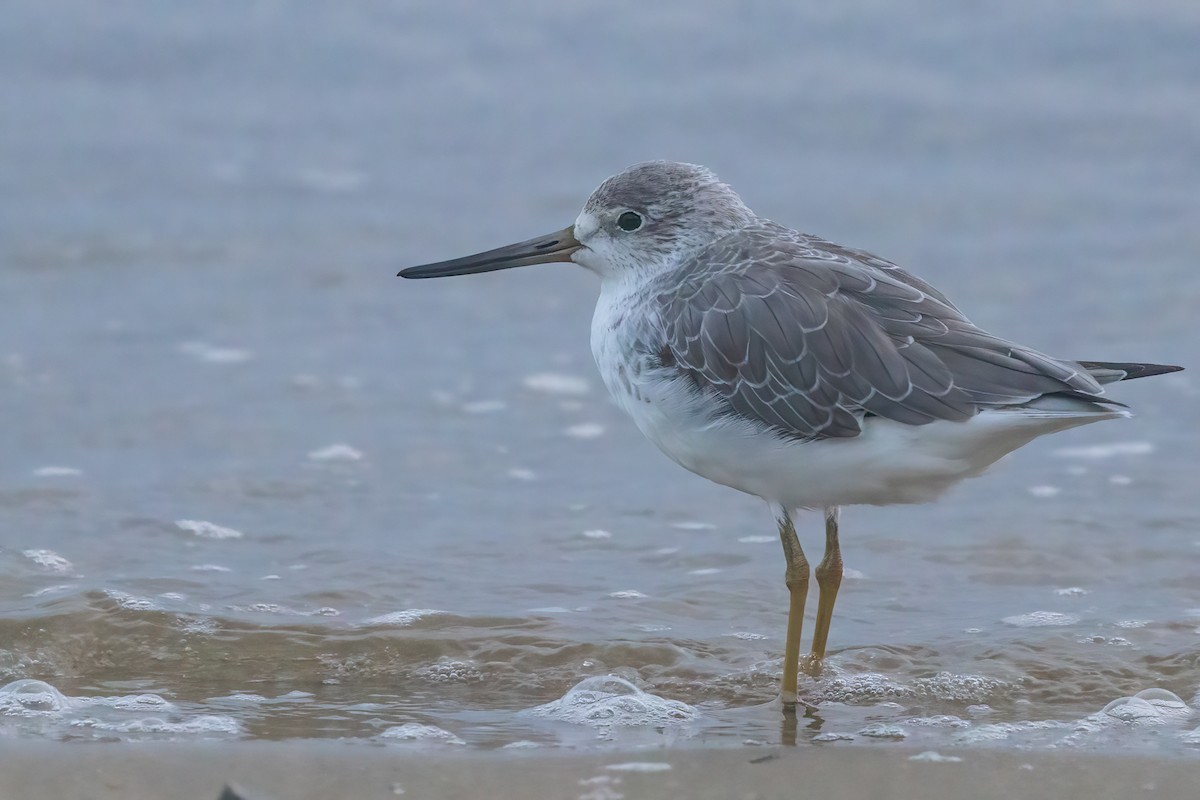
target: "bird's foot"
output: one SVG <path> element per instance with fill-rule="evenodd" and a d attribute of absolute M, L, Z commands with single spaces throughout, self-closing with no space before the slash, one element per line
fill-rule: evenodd
<path fill-rule="evenodd" d="M 789 699 L 787 692 L 781 698 L 783 710 L 785 715 L 807 715 L 817 711 L 817 706 L 805 699 L 794 695 Z"/>
<path fill-rule="evenodd" d="M 810 653 L 800 659 L 800 666 L 802 671 L 811 678 L 820 678 L 823 672 L 825 661 L 825 657 Z"/>

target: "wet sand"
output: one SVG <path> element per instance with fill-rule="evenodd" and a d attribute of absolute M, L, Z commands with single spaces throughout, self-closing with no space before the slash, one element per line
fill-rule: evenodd
<path fill-rule="evenodd" d="M 942 755 L 962 761 L 938 761 L 913 750 L 865 747 L 787 749 L 755 748 L 677 751 L 595 752 L 584 755 L 528 753 L 449 754 L 320 742 L 201 744 L 88 745 L 26 742 L 6 744 L 0 776 L 0 797 L 22 797 L 216 800 L 227 782 L 245 799 L 361 798 L 578 798 L 582 800 L 618 800 L 622 798 L 750 799 L 817 797 L 827 800 L 897 797 L 948 798 L 1041 798 L 1098 800 L 1136 797 L 1195 798 L 1198 769 L 1194 760 L 1051 752 L 945 751 Z"/>

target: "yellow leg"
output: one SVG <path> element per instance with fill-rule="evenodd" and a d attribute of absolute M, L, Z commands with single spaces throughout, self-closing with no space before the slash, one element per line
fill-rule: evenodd
<path fill-rule="evenodd" d="M 786 632 L 783 671 L 782 699 L 785 706 L 794 706 L 797 700 L 800 644 L 800 639 L 809 580 L 809 564 L 800 546 L 792 520 L 786 509 L 781 509 L 778 522 L 781 540 L 787 562 L 785 580 L 790 596 L 789 612 Z"/>
<path fill-rule="evenodd" d="M 825 509 L 826 529 L 826 547 L 824 557 L 814 571 L 819 589 L 818 607 L 815 625 L 813 645 L 810 666 L 814 671 L 818 671 L 825 654 L 827 639 L 835 602 L 843 574 L 843 567 L 838 536 L 839 508 L 833 507 Z"/>

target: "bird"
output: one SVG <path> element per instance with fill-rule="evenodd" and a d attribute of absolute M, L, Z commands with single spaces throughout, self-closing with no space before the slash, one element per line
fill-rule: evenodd
<path fill-rule="evenodd" d="M 1043 435 L 1131 415 L 1125 406 L 1105 396 L 1105 384 L 1182 370 L 1174 365 L 1068 360 L 1051 356 L 978 328 L 937 288 L 884 258 L 780 225 L 754 213 L 734 190 L 703 165 L 651 160 L 627 168 L 600 183 L 572 224 L 560 231 L 469 256 L 404 269 L 397 274 L 409 280 L 464 275 L 555 262 L 578 264 L 600 277 L 600 291 L 591 324 L 590 349 L 607 390 L 645 436 L 678 465 L 709 480 L 760 498 L 771 507 L 781 540 L 789 599 L 780 697 L 786 710 L 798 701 L 801 637 L 811 568 L 799 541 L 793 518 L 803 509 L 823 511 L 826 541 L 823 559 L 811 570 L 817 584 L 817 608 L 809 664 L 821 668 L 843 569 L 839 538 L 841 507 L 929 502 L 960 481 L 980 474 L 1005 455 Z"/>

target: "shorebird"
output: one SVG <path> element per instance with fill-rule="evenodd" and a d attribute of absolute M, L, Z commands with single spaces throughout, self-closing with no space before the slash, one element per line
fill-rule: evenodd
<path fill-rule="evenodd" d="M 571 226 L 552 234 L 469 256 L 402 270 L 405 279 L 463 275 L 551 262 L 573 262 L 599 275 L 602 284 L 591 326 L 591 349 L 606 388 L 643 434 L 679 465 L 710 480 L 764 499 L 774 512 L 786 559 L 785 580 L 789 595 L 781 696 L 786 708 L 797 703 L 800 643 L 810 569 L 792 522 L 799 509 L 823 509 L 826 541 L 824 557 L 813 571 L 819 591 L 810 664 L 824 659 L 832 614 L 843 572 L 838 533 L 840 506 L 924 503 L 1041 435 L 1129 415 L 1124 406 L 1104 396 L 1103 384 L 1181 370 L 1168 365 L 1061 360 L 989 333 L 972 324 L 938 289 L 887 260 L 788 228 L 756 215 L 734 190 L 701 165 L 658 161 L 635 165 L 602 182 Z"/>

